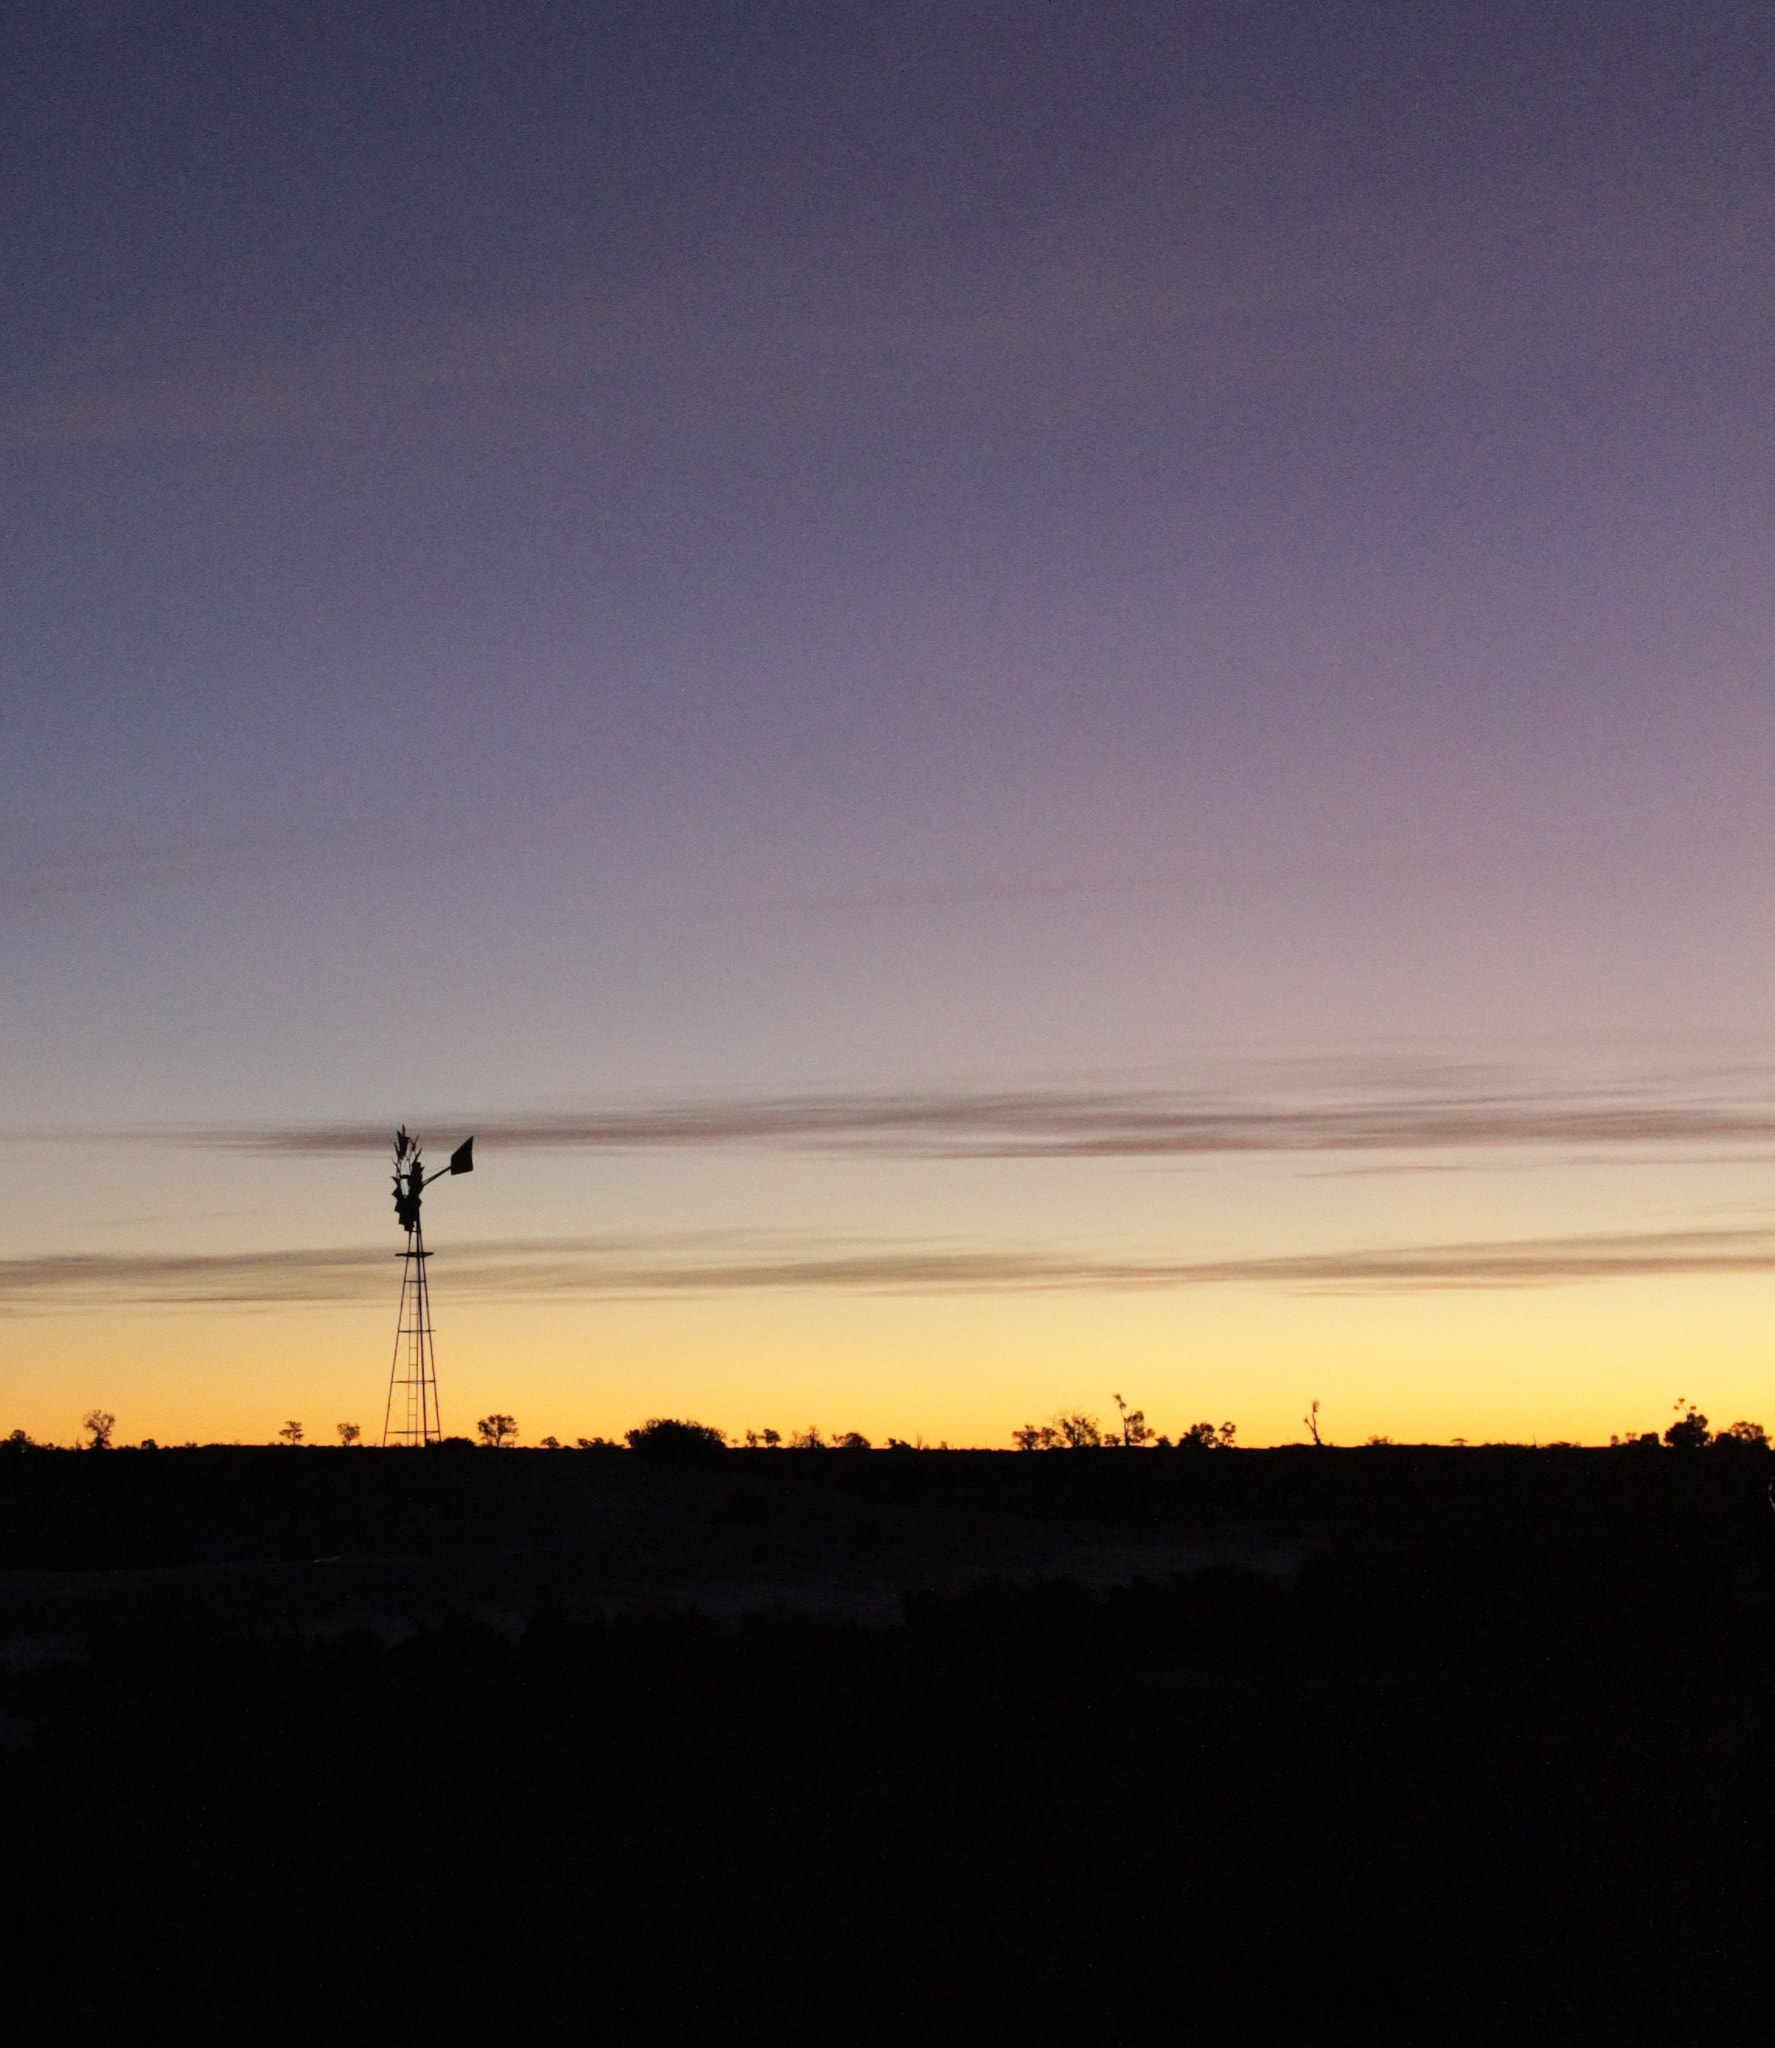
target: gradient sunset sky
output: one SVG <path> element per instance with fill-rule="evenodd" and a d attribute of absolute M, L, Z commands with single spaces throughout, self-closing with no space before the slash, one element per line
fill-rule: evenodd
<path fill-rule="evenodd" d="M 1775 11 L 1762 4 L 1000 4 L 244 5 L 20 0 L 0 28 L 0 1425 L 67 1442 L 95 1403 L 127 1439 L 268 1438 L 285 1418 L 381 1426 L 399 1277 L 384 1155 L 403 1118 L 435 1159 L 474 1130 L 479 1170 L 427 1200 L 445 1426 L 507 1409 L 529 1440 L 616 1432 L 650 1414 L 1003 1445 L 1018 1422 L 1124 1395 L 1162 1429 L 1231 1417 L 1245 1442 L 1294 1440 L 1315 1397 L 1333 1439 L 1598 1438 L 1666 1424 L 1674 1401 L 1775 1420 Z"/>

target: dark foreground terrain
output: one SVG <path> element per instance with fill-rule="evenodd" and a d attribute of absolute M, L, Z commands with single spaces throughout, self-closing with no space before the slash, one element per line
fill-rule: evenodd
<path fill-rule="evenodd" d="M 628 2041 L 1727 2043 L 1775 2038 L 1770 2002 L 1770 1458 L 1720 1451 L 743 1452 L 680 1468 L 626 1453 L 28 1452 L 0 1460 L 0 2031 L 25 2042 Z"/>

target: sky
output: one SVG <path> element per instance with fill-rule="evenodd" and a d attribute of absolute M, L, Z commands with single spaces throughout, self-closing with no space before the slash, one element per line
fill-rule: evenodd
<path fill-rule="evenodd" d="M 478 1170 L 427 1198 L 444 1425 L 512 1412 L 526 1441 L 617 1433 L 647 1416 L 1003 1445 L 1020 1422 L 1124 1398 L 1164 1431 L 1231 1418 L 1246 1443 L 1298 1440 L 1313 1399 L 1333 1440 L 1591 1440 L 1665 1425 L 1677 1400 L 1775 1423 L 1775 806 L 1775 15 L 1759 4 L 968 4 L 19 4 L 0 26 L 0 1426 L 63 1442 L 101 1405 L 125 1440 L 265 1440 L 287 1419 L 380 1429 L 400 1274 L 385 1155 L 403 1120 L 441 1157 L 473 1130 Z"/>

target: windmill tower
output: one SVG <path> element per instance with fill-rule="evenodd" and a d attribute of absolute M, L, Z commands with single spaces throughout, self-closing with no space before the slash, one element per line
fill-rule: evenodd
<path fill-rule="evenodd" d="M 426 1177 L 418 1144 L 402 1125 L 396 1136 L 394 1148 L 394 1201 L 397 1217 L 406 1234 L 400 1304 L 382 1440 L 383 1445 L 421 1446 L 442 1440 L 436 1380 L 434 1344 L 421 1216 L 421 1198 L 426 1187 L 438 1178 L 473 1171 L 473 1137 L 465 1141 L 451 1156 L 446 1170 Z"/>

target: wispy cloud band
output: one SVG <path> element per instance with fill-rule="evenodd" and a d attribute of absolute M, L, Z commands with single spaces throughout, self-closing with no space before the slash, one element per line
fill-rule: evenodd
<path fill-rule="evenodd" d="M 1241 1284 L 1296 1292 L 1379 1293 L 1537 1287 L 1608 1280 L 1775 1271 L 1775 1229 L 1727 1228 L 1349 1248 L 1317 1252 L 1208 1259 L 1113 1257 L 1040 1249 L 708 1237 L 685 1240 L 552 1239 L 475 1243 L 453 1248 L 438 1279 L 458 1299 L 630 1298 L 811 1290 L 887 1293 L 1119 1292 Z M 0 1311 L 169 1305 L 224 1308 L 359 1302 L 387 1296 L 395 1253 L 354 1248 L 208 1254 L 58 1254 L 0 1261 Z"/>
<path fill-rule="evenodd" d="M 0 903 L 135 891 L 143 888 L 238 879 L 243 875 L 281 873 L 294 862 L 379 869 L 412 865 L 422 856 L 408 840 L 381 832 L 332 829 L 323 834 L 191 832 L 125 837 L 82 835 L 63 828 L 0 827 Z M 496 843 L 491 834 L 456 833 L 427 841 L 422 858 L 432 860 L 482 850 Z"/>
<path fill-rule="evenodd" d="M 1204 1157 L 1245 1154 L 1457 1153 L 1525 1149 L 1576 1152 L 1685 1146 L 1775 1147 L 1775 1104 L 1766 1088 L 1709 1095 L 1634 1085 L 1587 1093 L 1505 1084 L 1458 1073 L 1436 1084 L 1399 1089 L 1351 1088 L 1265 1101 L 1173 1092 L 1102 1089 L 954 1090 L 794 1095 L 526 1114 L 461 1113 L 424 1119 L 423 1128 L 454 1137 L 474 1130 L 483 1148 L 617 1151 L 744 1146 L 818 1152 L 858 1152 L 927 1159 Z M 140 1132 L 133 1135 L 213 1149 L 314 1156 L 384 1152 L 390 1135 L 383 1123 L 331 1121 Z"/>

